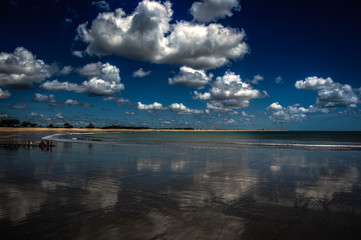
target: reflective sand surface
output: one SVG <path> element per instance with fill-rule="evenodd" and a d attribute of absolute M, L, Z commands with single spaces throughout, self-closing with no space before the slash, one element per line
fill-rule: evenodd
<path fill-rule="evenodd" d="M 118 145 L 59 142 L 55 148 L 43 151 L 38 148 L 0 148 L 0 234 L 2 239 L 361 239 L 361 184 L 360 177 L 361 163 L 361 151 L 306 150 L 287 148 L 265 147 L 215 148 L 181 147 L 162 145 Z"/>

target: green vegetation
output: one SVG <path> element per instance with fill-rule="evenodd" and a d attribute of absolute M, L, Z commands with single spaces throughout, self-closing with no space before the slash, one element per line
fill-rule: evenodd
<path fill-rule="evenodd" d="M 19 127 L 20 123 L 21 122 L 17 119 L 1 119 L 0 122 L 0 127 Z"/>
<path fill-rule="evenodd" d="M 130 126 L 126 126 L 115 124 L 112 125 L 104 127 L 101 128 L 103 129 L 149 129 L 149 127 Z"/>
<path fill-rule="evenodd" d="M 73 125 L 72 125 L 68 123 L 65 123 L 63 124 L 64 128 L 73 128 Z"/>
<path fill-rule="evenodd" d="M 87 126 L 86 124 L 86 128 L 95 128 L 95 124 L 92 122 L 90 122 Z"/>

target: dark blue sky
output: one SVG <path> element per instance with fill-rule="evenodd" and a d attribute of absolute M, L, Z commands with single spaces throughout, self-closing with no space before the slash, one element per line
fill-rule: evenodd
<path fill-rule="evenodd" d="M 14 117 L 23 120 L 29 120 L 45 126 L 51 123 L 61 126 L 65 121 L 81 127 L 92 121 L 97 126 L 114 124 L 157 127 L 181 127 L 237 129 L 344 130 L 360 130 L 361 59 L 360 7 L 357 1 L 334 1 L 318 0 L 310 1 L 252 0 L 157 1 L 110 0 L 106 1 L 35 0 L 31 1 L 9 0 L 0 2 L 0 20 L 2 36 L 0 40 L 0 118 Z"/>

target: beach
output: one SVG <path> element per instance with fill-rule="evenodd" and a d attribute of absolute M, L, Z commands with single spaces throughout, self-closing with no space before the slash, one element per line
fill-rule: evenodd
<path fill-rule="evenodd" d="M 50 149 L 41 149 L 34 147 L 0 148 L 0 235 L 7 239 L 357 239 L 361 237 L 361 208 L 360 151 L 354 147 L 332 148 L 332 146 L 359 146 L 359 133 L 349 133 L 346 139 L 342 133 L 300 133 L 241 131 L 142 131 L 124 130 L 111 132 L 92 129 L 17 129 L 0 129 L 1 141 L 23 142 L 27 140 L 38 141 L 44 138 L 54 140 L 56 146 Z"/>

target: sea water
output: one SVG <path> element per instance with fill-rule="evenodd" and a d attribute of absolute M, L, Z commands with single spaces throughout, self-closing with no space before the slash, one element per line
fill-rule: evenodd
<path fill-rule="evenodd" d="M 53 134 L 42 137 L 54 140 L 56 146 L 51 149 L 27 148 L 0 148 L 0 235 L 7 239 L 299 239 L 357 239 L 361 237 L 361 178 L 361 136 L 359 132 L 262 132 L 130 132 L 75 134 Z"/>

